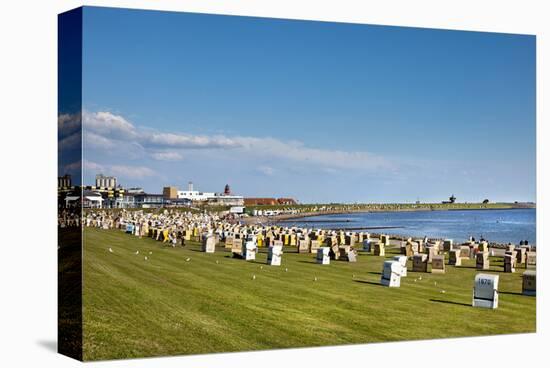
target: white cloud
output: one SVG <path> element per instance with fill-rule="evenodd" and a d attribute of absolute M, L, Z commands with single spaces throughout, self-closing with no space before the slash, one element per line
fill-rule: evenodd
<path fill-rule="evenodd" d="M 87 160 L 83 160 L 83 167 L 84 171 L 88 171 L 92 174 L 97 174 L 102 173 L 106 175 L 110 175 L 119 176 L 126 178 L 140 178 L 149 177 L 157 175 L 155 171 L 147 167 L 143 166 L 119 165 L 106 165 Z"/>
<path fill-rule="evenodd" d="M 346 169 L 356 169 L 367 170 L 393 166 L 389 161 L 383 158 L 364 151 L 354 151 L 330 150 L 308 147 L 299 142 L 283 142 L 279 140 L 271 138 L 264 138 L 260 139 L 254 138 L 240 138 L 246 141 L 248 150 L 252 151 L 257 155 L 285 159 L 306 164 L 316 165 L 320 167 L 324 167 Z"/>
<path fill-rule="evenodd" d="M 58 115 L 58 150 L 66 152 L 73 149 L 80 147 L 82 137 L 81 136 L 81 122 L 80 113 L 75 113 L 73 114 L 62 114 Z"/>
<path fill-rule="evenodd" d="M 142 166 L 113 165 L 108 168 L 112 174 L 116 176 L 122 176 L 128 178 L 139 178 L 155 176 L 156 172 L 148 167 Z"/>
<path fill-rule="evenodd" d="M 82 162 L 80 160 L 68 164 L 64 166 L 65 173 L 66 172 L 71 172 L 73 173 L 77 171 L 80 171 Z"/>
<path fill-rule="evenodd" d="M 273 176 L 275 172 L 275 171 L 272 167 L 266 166 L 261 166 L 257 168 L 258 171 L 263 174 L 267 176 Z"/>
<path fill-rule="evenodd" d="M 153 146 L 166 147 L 189 148 L 232 148 L 240 146 L 236 141 L 222 136 L 215 136 L 211 137 L 205 136 L 197 136 L 172 133 L 148 133 L 144 132 L 140 137 L 140 139 L 144 144 L 148 144 Z"/>
<path fill-rule="evenodd" d="M 178 149 L 225 150 L 230 149 L 237 153 L 272 159 L 290 161 L 295 164 L 308 165 L 314 165 L 322 169 L 370 170 L 385 169 L 395 170 L 395 164 L 384 158 L 365 151 L 349 151 L 309 147 L 298 141 L 290 141 L 286 142 L 270 137 L 249 137 L 243 136 L 229 137 L 221 135 L 208 136 L 156 131 L 137 127 L 123 117 L 109 112 L 100 112 L 92 113 L 83 111 L 83 122 L 85 130 L 85 142 L 92 147 L 106 149 L 112 149 L 116 146 L 133 144 L 155 160 L 172 161 L 180 161 L 183 157 L 181 153 L 174 151 L 162 151 L 162 149 Z M 264 174 L 272 176 L 272 171 L 263 169 Z"/>
<path fill-rule="evenodd" d="M 92 148 L 105 149 L 110 149 L 114 148 L 117 144 L 117 142 L 102 135 L 94 133 L 89 131 L 84 131 L 84 149 Z"/>
<path fill-rule="evenodd" d="M 160 152 L 155 152 L 151 153 L 151 157 L 156 160 L 163 161 L 179 161 L 183 160 L 183 156 L 181 153 L 173 151 L 162 151 Z"/>
<path fill-rule="evenodd" d="M 129 139 L 136 138 L 137 134 L 136 127 L 120 115 L 116 115 L 109 112 L 98 112 L 92 113 L 84 110 L 82 114 L 83 124 L 86 131 L 90 131 L 99 135 L 105 136 L 116 139 Z"/>
<path fill-rule="evenodd" d="M 104 171 L 105 169 L 106 168 L 102 165 L 88 160 L 83 160 L 83 166 L 84 170 L 95 171 Z"/>
<path fill-rule="evenodd" d="M 80 131 L 77 131 L 58 140 L 58 150 L 66 152 L 73 149 L 78 148 L 79 148 L 81 144 L 82 138 Z"/>
<path fill-rule="evenodd" d="M 131 123 L 123 117 L 109 112 L 93 112 L 83 111 L 83 121 L 85 133 L 89 136 L 92 141 L 102 137 L 109 140 L 116 140 L 133 141 L 141 144 L 145 146 L 160 147 L 183 148 L 229 148 L 238 146 L 238 143 L 233 140 L 223 136 L 202 136 L 174 133 L 159 132 L 145 129 L 138 129 Z"/>
<path fill-rule="evenodd" d="M 58 130 L 60 138 L 64 138 L 74 134 L 80 132 L 81 122 L 81 118 L 80 113 L 69 114 L 65 113 L 58 116 Z"/>

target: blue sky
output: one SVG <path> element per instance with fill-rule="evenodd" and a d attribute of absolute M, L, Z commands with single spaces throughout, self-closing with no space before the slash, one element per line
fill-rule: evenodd
<path fill-rule="evenodd" d="M 441 201 L 454 193 L 460 201 L 535 201 L 535 36 L 377 26 L 86 7 L 84 11 L 83 62 L 84 183 L 91 183 L 97 172 L 116 175 L 123 186 L 141 186 L 150 192 L 160 192 L 165 184 L 184 187 L 190 179 L 203 191 L 221 191 L 228 182 L 236 193 L 248 196 L 294 197 L 303 202 L 386 202 Z"/>

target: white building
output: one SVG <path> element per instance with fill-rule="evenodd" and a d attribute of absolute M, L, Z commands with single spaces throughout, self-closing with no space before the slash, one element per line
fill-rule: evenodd
<path fill-rule="evenodd" d="M 199 202 L 211 202 L 212 204 L 227 205 L 233 205 L 242 206 L 244 202 L 244 197 L 240 196 L 231 195 L 227 195 L 222 193 L 208 192 L 202 192 L 194 190 L 192 182 L 189 182 L 188 189 L 187 191 L 177 191 L 177 199 L 188 199 L 192 201 Z"/>
<path fill-rule="evenodd" d="M 189 182 L 187 191 L 178 191 L 177 194 L 177 198 L 180 199 L 188 199 L 194 201 L 207 201 L 209 197 L 213 197 L 216 193 L 202 192 L 194 190 L 192 182 Z"/>
<path fill-rule="evenodd" d="M 101 187 L 114 188 L 117 186 L 117 181 L 116 177 L 112 176 L 105 176 L 102 174 L 97 174 L 96 177 L 96 187 L 103 188 Z"/>
<path fill-rule="evenodd" d="M 244 204 L 244 197 L 242 196 L 232 195 L 228 195 L 221 193 L 214 193 L 214 195 L 209 197 L 208 198 L 207 200 L 209 204 L 217 205 L 234 206 L 243 206 Z"/>
<path fill-rule="evenodd" d="M 210 198 L 215 196 L 215 193 L 204 192 L 194 191 L 178 191 L 177 194 L 177 198 L 180 199 L 188 199 L 194 201 L 206 201 Z"/>
<path fill-rule="evenodd" d="M 77 194 L 73 195 L 68 195 L 65 200 L 66 207 L 75 206 L 81 204 L 83 208 L 102 208 L 104 199 L 102 197 L 100 193 L 86 190 L 84 190 L 81 195 Z"/>

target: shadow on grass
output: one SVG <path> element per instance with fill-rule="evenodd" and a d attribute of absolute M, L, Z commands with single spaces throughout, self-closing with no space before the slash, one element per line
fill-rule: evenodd
<path fill-rule="evenodd" d="M 470 307 L 473 306 L 470 304 L 457 302 L 445 300 L 435 299 L 430 299 L 431 302 L 435 302 L 447 304 L 451 304 Z"/>
<path fill-rule="evenodd" d="M 313 264 L 317 264 L 316 260 L 310 261 L 300 260 L 296 262 L 302 263 Z"/>
<path fill-rule="evenodd" d="M 246 261 L 249 263 L 264 265 L 266 265 L 266 261 L 253 260 L 251 261 Z"/>
<path fill-rule="evenodd" d="M 380 283 L 368 281 L 360 280 L 352 280 L 355 282 L 367 284 L 378 286 L 380 286 L 384 287 L 384 285 L 380 284 Z"/>
<path fill-rule="evenodd" d="M 507 295 L 515 295 L 522 296 L 525 294 L 516 292 L 510 292 L 500 291 L 497 293 Z"/>
<path fill-rule="evenodd" d="M 480 272 L 491 272 L 504 273 L 504 270 L 496 270 L 491 268 L 489 269 L 479 269 L 475 266 L 454 266 L 458 269 L 469 269 L 476 270 Z"/>
<path fill-rule="evenodd" d="M 239 256 L 227 255 L 225 256 L 224 257 L 224 258 L 228 258 L 233 259 L 243 260 L 244 258 Z"/>
<path fill-rule="evenodd" d="M 382 273 L 380 272 L 370 271 L 372 272 L 367 272 L 367 273 L 375 275 L 382 275 Z"/>

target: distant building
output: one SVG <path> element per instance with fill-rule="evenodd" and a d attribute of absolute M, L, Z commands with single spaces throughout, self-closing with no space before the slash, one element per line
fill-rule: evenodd
<path fill-rule="evenodd" d="M 102 208 L 123 208 L 122 204 L 124 196 L 125 190 L 120 187 L 105 187 L 89 186 L 85 186 L 83 189 L 92 192 L 99 193 L 103 199 Z"/>
<path fill-rule="evenodd" d="M 58 188 L 62 189 L 69 188 L 72 186 L 72 182 L 71 175 L 67 174 L 66 175 L 59 177 L 58 178 Z"/>
<path fill-rule="evenodd" d="M 279 205 L 296 205 L 297 203 L 296 199 L 290 198 L 245 198 L 244 201 L 245 206 L 249 206 L 266 205 L 270 206 Z"/>
<path fill-rule="evenodd" d="M 128 191 L 126 192 L 125 192 L 120 203 L 120 207 L 123 208 L 136 208 L 137 206 L 135 199 L 135 196 L 141 193 L 135 193 Z"/>
<path fill-rule="evenodd" d="M 245 206 L 264 205 L 276 205 L 278 204 L 276 199 L 274 198 L 244 198 L 244 204 Z"/>
<path fill-rule="evenodd" d="M 213 205 L 241 206 L 244 204 L 244 197 L 236 195 L 231 195 L 231 193 L 229 185 L 226 185 L 224 189 L 224 193 L 207 192 L 203 192 L 194 190 L 193 183 L 189 181 L 188 190 L 186 191 L 177 191 L 177 199 L 187 199 L 194 202 L 198 202 L 207 203 Z"/>
<path fill-rule="evenodd" d="M 191 205 L 191 201 L 186 199 L 170 198 L 166 198 L 164 194 L 150 194 L 142 191 L 138 193 L 125 192 L 123 197 L 120 203 L 120 208 L 149 208 L 172 207 L 187 207 Z"/>
<path fill-rule="evenodd" d="M 103 204 L 104 200 L 100 193 L 88 190 L 84 190 L 81 197 L 79 193 L 67 195 L 65 199 L 66 204 L 65 207 L 71 207 L 78 206 L 81 200 L 82 202 L 82 208 L 103 208 Z"/>
<path fill-rule="evenodd" d="M 164 187 L 163 190 L 163 194 L 164 198 L 169 199 L 177 199 L 178 197 L 178 191 L 177 187 L 170 186 L 168 187 Z"/>
<path fill-rule="evenodd" d="M 176 198 L 174 199 L 170 199 L 164 198 L 164 202 L 163 206 L 166 207 L 188 207 L 192 204 L 191 200 L 183 198 L 183 199 Z"/>
<path fill-rule="evenodd" d="M 115 188 L 117 185 L 117 178 L 113 176 L 105 176 L 102 174 L 97 174 L 96 177 L 96 182 L 95 186 L 101 188 Z"/>
<path fill-rule="evenodd" d="M 182 199 L 188 199 L 192 201 L 207 201 L 209 197 L 213 197 L 216 193 L 211 192 L 189 191 L 190 190 L 186 191 L 178 191 L 177 194 L 177 198 Z"/>
<path fill-rule="evenodd" d="M 244 199 L 242 196 L 232 195 L 227 195 L 219 193 L 214 193 L 214 195 L 207 198 L 207 203 L 213 205 L 236 206 L 243 206 L 244 204 Z"/>
<path fill-rule="evenodd" d="M 66 174 L 66 175 L 58 177 L 58 207 L 62 208 L 67 206 L 67 202 L 65 200 L 67 196 L 72 195 L 74 196 L 75 187 L 72 186 L 72 182 L 71 175 Z"/>
<path fill-rule="evenodd" d="M 207 201 L 209 197 L 213 197 L 215 193 L 211 192 L 212 193 L 206 192 L 202 192 L 194 190 L 193 182 L 189 182 L 188 185 L 188 190 L 186 191 L 177 191 L 177 198 L 182 199 L 188 199 L 192 201 Z"/>
<path fill-rule="evenodd" d="M 294 205 L 298 203 L 292 198 L 278 198 L 277 200 L 278 204 L 285 205 Z"/>
<path fill-rule="evenodd" d="M 134 194 L 134 200 L 135 206 L 139 208 L 156 208 L 163 207 L 164 203 L 164 194 L 154 194 L 142 193 L 140 194 Z"/>
<path fill-rule="evenodd" d="M 135 194 L 145 193 L 143 189 L 144 188 L 135 187 L 133 188 L 127 188 L 125 191 L 126 193 Z"/>

